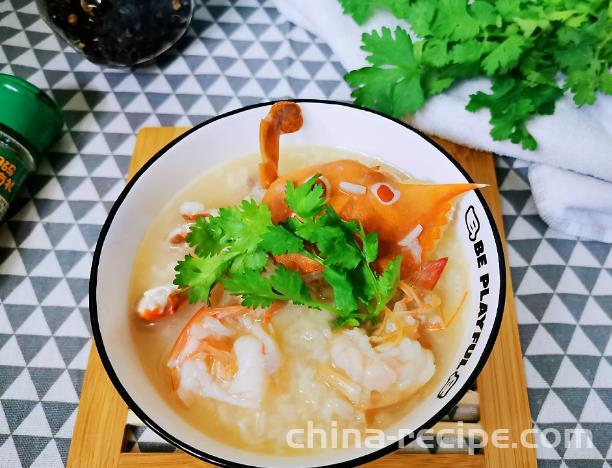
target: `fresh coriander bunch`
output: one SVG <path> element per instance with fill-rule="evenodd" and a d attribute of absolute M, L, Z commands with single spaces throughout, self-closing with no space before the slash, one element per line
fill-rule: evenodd
<path fill-rule="evenodd" d="M 579 106 L 595 103 L 597 91 L 612 95 L 612 2 L 604 0 L 339 0 L 345 12 L 361 25 L 379 8 L 389 9 L 397 18 L 406 20 L 419 39 L 414 42 L 406 31 L 399 27 L 393 32 L 388 28 L 363 35 L 362 49 L 367 52 L 370 66 L 349 72 L 345 78 L 352 89 L 355 102 L 401 118 L 420 109 L 429 97 L 444 92 L 458 80 L 479 76 L 488 76 L 492 83 L 491 93 L 478 92 L 470 96 L 466 109 L 473 112 L 485 108 L 490 110 L 491 135 L 494 140 L 509 140 L 529 150 L 537 149 L 537 143 L 525 125 L 535 115 L 550 115 L 554 113 L 556 101 L 566 92 L 572 93 L 575 104 Z"/>
<path fill-rule="evenodd" d="M 358 222 L 342 220 L 326 202 L 322 186 L 316 183 L 319 176 L 315 175 L 297 188 L 289 181 L 286 186 L 286 204 L 296 214 L 283 223 L 273 224 L 268 206 L 252 201 L 243 201 L 239 206 L 220 209 L 217 216 L 197 219 L 186 239 L 194 252 L 177 263 L 174 284 L 188 292 L 190 302 L 202 301 L 207 303 L 214 284 L 221 283 L 227 292 L 241 296 L 243 305 L 250 307 L 268 307 L 276 301 L 288 301 L 335 313 L 339 326 L 358 326 L 366 322 L 375 323 L 386 305 L 395 294 L 400 276 L 401 256 L 390 262 L 381 274 L 377 274 L 370 265 L 378 258 L 378 238 L 376 233 L 366 233 Z M 274 255 L 300 254 L 321 265 L 323 278 L 333 293 L 333 300 L 327 300 L 317 291 L 313 291 L 300 274 L 274 262 Z"/>

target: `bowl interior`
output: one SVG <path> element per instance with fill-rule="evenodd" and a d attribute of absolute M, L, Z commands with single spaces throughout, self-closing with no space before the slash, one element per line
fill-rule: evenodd
<path fill-rule="evenodd" d="M 335 449 L 312 455 L 286 457 L 262 455 L 227 446 L 195 430 L 174 413 L 152 386 L 140 365 L 129 330 L 127 302 L 133 255 L 147 229 L 161 209 L 177 192 L 177 187 L 183 187 L 204 171 L 234 158 L 258 151 L 258 121 L 267 114 L 269 104 L 236 111 L 208 122 L 179 138 L 141 171 L 126 188 L 116 204 L 102 232 L 92 272 L 92 321 L 99 351 L 111 378 L 133 410 L 153 428 L 185 450 L 200 455 L 210 455 L 218 462 L 227 461 L 248 465 L 262 466 L 329 465 L 372 454 L 378 448 Z M 450 229 L 456 229 L 468 264 L 469 301 L 463 312 L 466 321 L 459 351 L 445 370 L 444 384 L 428 395 L 399 423 L 385 431 L 390 435 L 397 434 L 399 429 L 409 432 L 434 422 L 463 394 L 472 376 L 481 366 L 492 345 L 501 317 L 504 277 L 503 260 L 498 236 L 481 195 L 471 192 L 462 197 L 456 209 L 456 220 Z M 466 178 L 460 169 L 438 148 L 414 131 L 399 123 L 375 113 L 336 103 L 310 101 L 301 103 L 305 124 L 300 132 L 282 137 L 282 146 L 309 144 L 339 148 L 373 156 L 422 180 L 439 183 L 465 182 Z"/>

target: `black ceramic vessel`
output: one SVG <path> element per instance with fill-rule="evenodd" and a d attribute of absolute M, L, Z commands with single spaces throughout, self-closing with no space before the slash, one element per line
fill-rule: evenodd
<path fill-rule="evenodd" d="M 113 67 L 125 67 L 141 64 L 149 61 L 166 51 L 184 34 L 188 27 L 193 13 L 193 0 L 36 0 L 40 13 L 55 32 L 79 52 L 95 63 Z"/>

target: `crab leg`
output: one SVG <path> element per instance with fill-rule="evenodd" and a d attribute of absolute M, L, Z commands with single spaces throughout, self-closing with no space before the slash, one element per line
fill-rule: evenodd
<path fill-rule="evenodd" d="M 279 147 L 281 133 L 282 134 L 297 132 L 302 127 L 303 119 L 299 105 L 293 102 L 282 101 L 273 104 L 269 112 L 265 118 L 261 120 L 260 129 L 260 148 L 262 160 L 259 166 L 259 177 L 262 188 L 267 189 L 278 177 Z"/>

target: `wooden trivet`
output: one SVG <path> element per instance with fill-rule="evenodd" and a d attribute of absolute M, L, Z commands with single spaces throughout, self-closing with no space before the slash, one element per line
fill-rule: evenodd
<path fill-rule="evenodd" d="M 201 468 L 209 465 L 180 451 L 165 453 L 125 452 L 126 424 L 139 424 L 115 390 L 104 369 L 93 343 L 81 393 L 80 403 L 68 460 L 68 468 L 141 468 L 146 467 Z M 518 442 L 522 431 L 532 426 L 510 274 L 507 270 L 506 307 L 498 338 L 487 363 L 477 380 L 476 391 L 469 391 L 458 406 L 478 406 L 479 421 L 463 422 L 463 430 L 473 427 L 483 428 L 489 435 L 497 428 L 509 429 L 507 435 L 510 441 Z M 454 468 L 475 467 L 499 468 L 536 467 L 536 449 L 520 446 L 513 448 L 498 448 L 488 444 L 481 454 L 423 453 L 396 452 L 368 465 L 381 468 L 418 467 L 450 467 Z M 479 152 L 442 140 L 437 140 L 466 170 L 476 182 L 490 184 L 482 192 L 494 216 L 505 248 L 505 238 L 493 156 L 489 153 Z M 186 128 L 163 127 L 143 129 L 139 132 L 129 170 L 129 178 L 151 157 L 172 139 L 184 132 Z M 434 426 L 433 431 L 457 428 L 458 422 L 443 421 Z"/>

